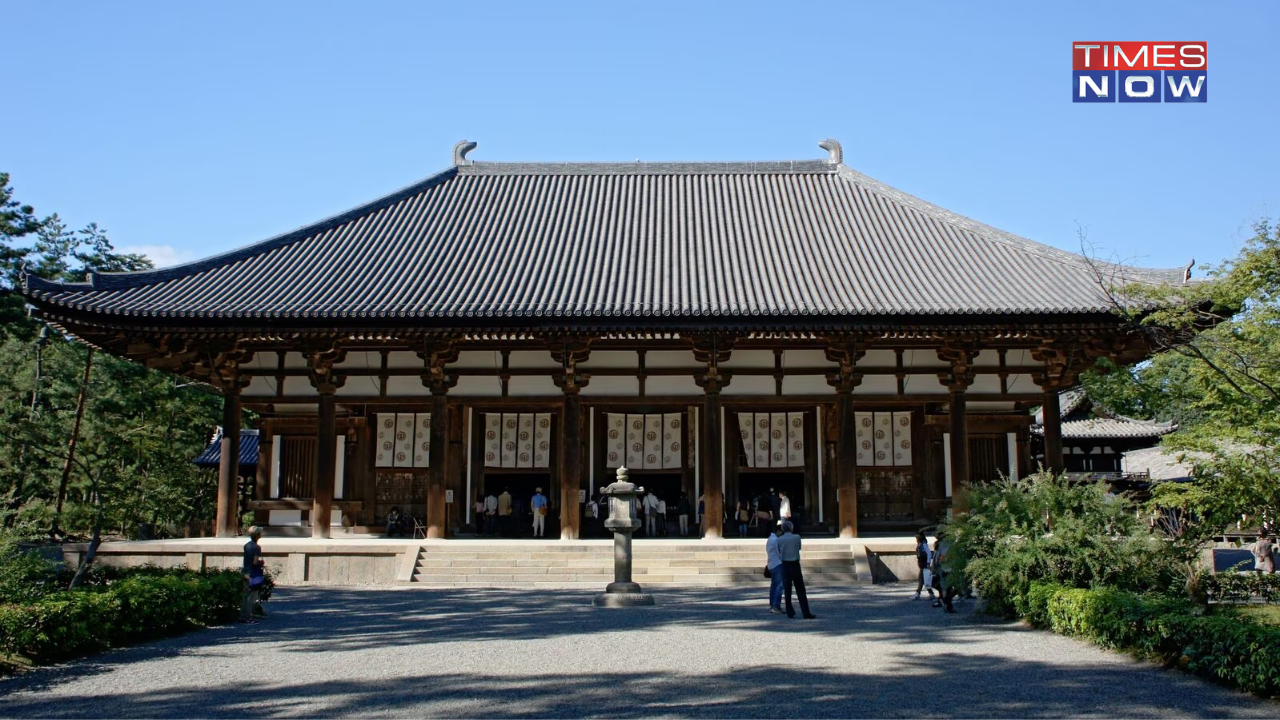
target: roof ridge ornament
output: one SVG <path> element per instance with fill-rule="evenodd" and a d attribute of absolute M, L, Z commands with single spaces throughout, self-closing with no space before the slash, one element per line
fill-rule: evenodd
<path fill-rule="evenodd" d="M 456 166 L 469 165 L 473 162 L 466 159 L 466 155 L 477 147 L 478 143 L 469 141 L 464 139 L 456 144 L 453 151 L 453 163 Z"/>
<path fill-rule="evenodd" d="M 829 162 L 832 164 L 843 164 L 843 152 L 841 143 L 833 138 L 828 138 L 818 143 L 819 147 L 829 152 L 830 157 Z"/>

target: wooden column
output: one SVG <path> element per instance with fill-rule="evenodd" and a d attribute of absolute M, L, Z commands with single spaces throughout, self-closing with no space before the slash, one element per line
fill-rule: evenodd
<path fill-rule="evenodd" d="M 308 353 L 309 374 L 311 383 L 318 393 L 317 453 L 316 474 L 313 484 L 313 505 L 309 516 L 313 538 L 328 539 L 331 535 L 331 518 L 335 485 L 336 419 L 336 392 L 345 383 L 346 377 L 334 371 L 334 366 L 345 358 L 345 352 L 335 346 L 324 350 Z"/>
<path fill-rule="evenodd" d="M 575 337 L 548 345 L 553 359 L 561 364 L 562 371 L 551 378 L 564 394 L 564 402 L 559 425 L 559 446 L 557 454 L 559 464 L 561 540 L 579 539 L 581 531 L 581 507 L 578 501 L 579 491 L 583 486 L 583 466 L 584 444 L 582 436 L 583 419 L 581 407 L 580 390 L 590 382 L 590 375 L 578 371 L 578 365 L 589 359 L 591 338 Z"/>
<path fill-rule="evenodd" d="M 238 497 L 241 418 L 241 392 L 240 385 L 233 376 L 232 382 L 225 383 L 223 388 L 224 406 L 216 515 L 216 537 L 235 537 L 238 532 Z"/>
<path fill-rule="evenodd" d="M 424 362 L 424 372 L 421 376 L 421 383 L 431 391 L 432 401 L 428 481 L 427 485 L 426 530 L 427 538 L 445 538 L 447 517 L 445 482 L 448 465 L 448 414 L 447 393 L 457 382 L 459 376 L 446 373 L 445 369 L 448 364 L 457 360 L 458 354 L 456 347 L 445 339 L 433 338 L 425 341 L 423 349 L 417 353 Z"/>
<path fill-rule="evenodd" d="M 582 419 L 580 395 L 575 391 L 571 394 L 566 391 L 561 422 L 561 446 L 559 455 L 561 467 L 560 484 L 561 540 L 574 540 L 579 538 L 581 513 L 578 501 L 579 490 L 582 486 Z"/>
<path fill-rule="evenodd" d="M 1061 428 L 1061 413 L 1059 392 L 1056 387 L 1045 391 L 1042 407 L 1043 421 L 1043 443 L 1045 454 L 1045 469 L 1057 474 L 1064 472 L 1065 466 L 1063 451 Z"/>
<path fill-rule="evenodd" d="M 448 422 L 447 385 L 441 385 L 432 388 L 429 461 L 426 504 L 426 538 L 444 538 L 446 534 L 447 518 L 446 495 L 446 475 L 448 467 L 448 451 L 449 447 Z"/>
<path fill-rule="evenodd" d="M 708 388 L 705 393 L 700 426 L 699 455 L 701 466 L 704 512 L 702 520 L 703 537 L 707 539 L 720 539 L 723 533 L 724 501 L 722 487 L 724 469 L 723 457 L 720 385 L 712 389 Z"/>
<path fill-rule="evenodd" d="M 837 342 L 828 347 L 826 353 L 828 359 L 838 364 L 838 370 L 826 376 L 828 384 L 836 390 L 837 396 L 838 433 L 836 439 L 836 516 L 839 533 L 842 538 L 858 538 L 858 502 L 857 493 L 856 426 L 853 393 L 863 376 L 855 372 L 856 363 L 865 353 L 866 345 L 858 342 Z"/>
<path fill-rule="evenodd" d="M 968 512 L 967 491 L 970 485 L 968 428 L 966 391 L 972 384 L 976 375 L 973 364 L 980 351 L 974 342 L 949 341 L 937 350 L 938 358 L 951 364 L 951 372 L 938 374 L 939 381 L 949 389 L 949 439 L 952 494 L 952 507 L 954 512 Z"/>
<path fill-rule="evenodd" d="M 965 390 L 951 388 L 949 400 L 949 429 L 950 469 L 952 484 L 953 508 L 960 513 L 968 510 L 968 504 L 965 492 L 969 486 L 969 446 L 967 434 L 967 407 Z"/>
<path fill-rule="evenodd" d="M 1082 370 L 1093 363 L 1094 359 L 1085 347 L 1061 341 L 1051 340 L 1032 350 L 1032 357 L 1044 364 L 1044 371 L 1033 374 L 1033 379 L 1044 392 L 1044 399 L 1042 403 L 1045 459 L 1045 469 L 1057 473 L 1062 473 L 1065 468 L 1062 445 L 1060 403 L 1058 393 L 1075 385 Z"/>
<path fill-rule="evenodd" d="M 313 506 L 310 518 L 313 538 L 329 538 L 331 534 L 331 516 L 334 492 L 335 452 L 336 425 L 335 420 L 335 392 L 321 390 L 319 400 L 319 414 L 317 432 L 317 461 L 313 497 Z"/>
<path fill-rule="evenodd" d="M 270 495 L 273 449 L 273 437 L 270 424 L 263 424 L 259 429 L 258 444 L 259 452 L 256 470 L 254 499 L 260 501 L 269 499 Z M 259 509 L 255 514 L 255 524 L 261 525 L 266 524 L 269 518 L 269 511 Z"/>

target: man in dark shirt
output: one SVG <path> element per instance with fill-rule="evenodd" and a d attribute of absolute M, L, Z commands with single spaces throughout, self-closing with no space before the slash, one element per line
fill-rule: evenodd
<path fill-rule="evenodd" d="M 249 530 L 250 539 L 244 546 L 243 564 L 242 568 L 245 584 L 244 596 L 240 616 L 240 623 L 256 624 L 260 622 L 252 616 L 258 602 L 264 570 L 261 547 L 258 543 L 262 533 L 261 528 L 253 525 Z"/>

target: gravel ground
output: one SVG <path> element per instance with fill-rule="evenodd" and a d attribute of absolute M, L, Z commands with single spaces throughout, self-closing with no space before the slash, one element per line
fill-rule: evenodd
<path fill-rule="evenodd" d="M 221 627 L 0 680 L 0 715 L 7 717 L 301 717 L 305 716 L 438 717 L 1064 717 L 1277 717 L 1280 705 L 1069 639 L 972 614 L 969 602 L 949 617 L 923 601 L 913 602 L 903 585 L 815 591 L 812 621 L 769 615 L 763 589 L 661 591 L 657 607 L 626 610 L 594 609 L 585 592 L 314 588 L 281 588 L 268 607 L 272 616 L 260 625 Z"/>

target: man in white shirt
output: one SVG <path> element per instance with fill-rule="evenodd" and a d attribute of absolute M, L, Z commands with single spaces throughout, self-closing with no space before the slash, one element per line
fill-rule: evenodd
<path fill-rule="evenodd" d="M 652 537 L 656 537 L 659 508 L 659 500 L 655 493 L 647 493 L 643 502 L 645 521 L 646 536 Z"/>
<path fill-rule="evenodd" d="M 770 580 L 769 605 L 771 614 L 784 614 L 781 607 L 783 587 L 783 566 L 778 544 L 781 522 L 770 534 L 766 542 L 766 566 L 770 573 Z"/>
<path fill-rule="evenodd" d="M 789 499 L 784 491 L 780 491 L 778 495 L 779 507 L 779 520 L 791 520 L 792 516 L 791 509 L 791 505 Z"/>
<path fill-rule="evenodd" d="M 667 507 L 665 501 L 659 498 L 657 504 L 657 512 L 658 534 L 664 537 L 667 535 Z"/>
<path fill-rule="evenodd" d="M 795 613 L 792 603 L 792 588 L 795 587 L 803 618 L 812 620 L 817 616 L 810 612 L 800 561 L 801 538 L 793 532 L 794 528 L 791 521 L 782 521 L 781 529 L 783 534 L 779 537 L 778 544 L 783 567 L 786 615 L 795 618 Z"/>
<path fill-rule="evenodd" d="M 498 499 L 491 491 L 485 498 L 484 502 L 485 514 L 485 526 L 486 534 L 492 536 L 496 534 L 496 517 L 498 506 Z"/>

